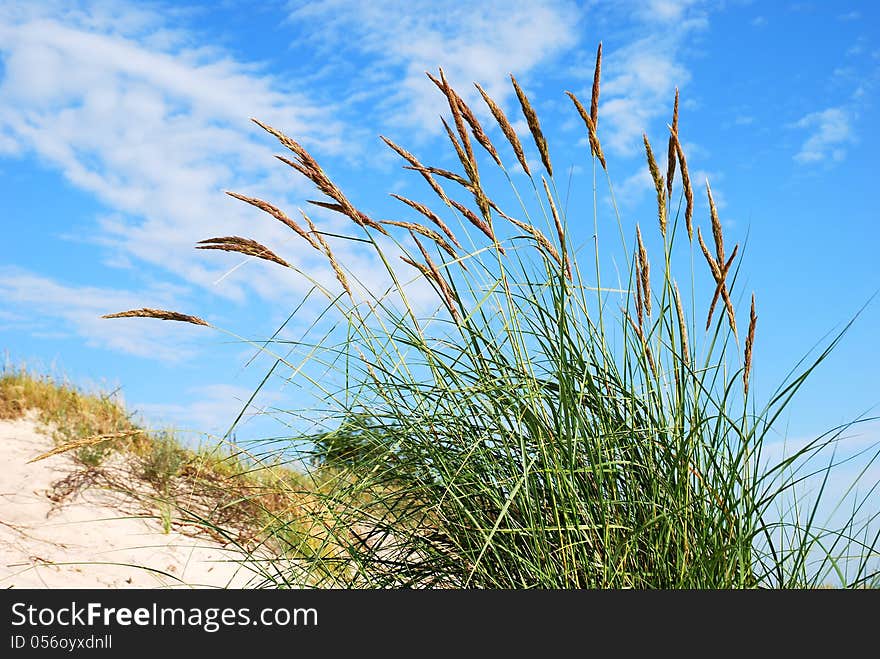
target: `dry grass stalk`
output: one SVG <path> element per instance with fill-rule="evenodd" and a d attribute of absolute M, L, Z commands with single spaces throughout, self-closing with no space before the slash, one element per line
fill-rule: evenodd
<path fill-rule="evenodd" d="M 154 318 L 162 320 L 185 322 L 192 324 L 206 326 L 210 327 L 209 323 L 198 317 L 184 314 L 172 311 L 148 308 L 141 308 L 127 311 L 104 315 L 100 317 L 108 319 L 113 318 L 135 317 Z"/>
<path fill-rule="evenodd" d="M 725 263 L 724 249 L 722 227 L 718 215 L 711 190 L 708 180 L 706 180 L 706 186 L 709 205 L 713 236 L 716 248 L 717 262 L 720 264 Z"/>
<path fill-rule="evenodd" d="M 473 163 L 455 135 L 451 128 L 443 117 L 441 117 L 441 121 L 446 131 L 450 141 L 453 145 L 457 155 L 469 179 L 473 182 L 474 176 L 473 167 Z"/>
<path fill-rule="evenodd" d="M 511 80 L 518 98 L 525 118 L 548 175 L 552 177 L 552 166 L 550 160 L 547 142 L 541 130 L 539 121 L 536 113 L 532 107 L 528 98 L 518 84 L 514 76 L 510 75 Z"/>
<path fill-rule="evenodd" d="M 470 164 L 470 168 L 473 172 L 473 178 L 478 178 L 478 170 L 476 161 L 467 129 L 465 127 L 465 122 L 458 95 L 452 89 L 448 82 L 441 67 L 439 70 L 441 78 L 441 89 L 446 97 L 456 126 L 456 129 L 460 137 Z"/>
<path fill-rule="evenodd" d="M 432 176 L 429 170 L 423 166 L 421 162 L 411 153 L 384 136 L 379 137 L 393 150 L 410 163 L 413 169 L 419 172 L 432 188 L 439 197 L 449 206 L 449 201 L 442 188 Z"/>
<path fill-rule="evenodd" d="M 253 118 L 253 122 L 274 136 L 297 156 L 296 162 L 281 158 L 284 162 L 303 174 L 313 182 L 319 190 L 337 202 L 341 208 L 341 212 L 349 217 L 357 224 L 362 227 L 370 227 L 388 235 L 380 225 L 356 209 L 337 186 L 326 175 L 317 162 L 304 147 L 278 130 Z"/>
<path fill-rule="evenodd" d="M 285 267 L 291 267 L 288 263 L 279 257 L 266 247 L 258 242 L 248 239 L 236 236 L 220 237 L 207 239 L 198 242 L 196 249 L 212 249 L 236 252 L 262 259 L 274 262 Z"/>
<path fill-rule="evenodd" d="M 661 233 L 665 236 L 667 227 L 666 210 L 666 201 L 664 193 L 664 179 L 660 172 L 646 134 L 647 133 L 643 133 L 643 139 L 646 151 L 649 168 L 655 187 L 657 198 L 658 214 Z"/>
<path fill-rule="evenodd" d="M 694 202 L 693 192 L 690 180 L 685 157 L 677 132 L 672 132 L 673 141 L 678 160 L 682 178 L 682 183 L 686 201 L 685 217 L 687 230 L 689 238 L 692 242 L 693 234 L 692 221 Z"/>
<path fill-rule="evenodd" d="M 429 228 L 418 224 L 404 221 L 382 220 L 383 224 L 404 228 L 410 231 L 418 233 L 433 241 L 442 249 L 455 259 L 458 256 L 454 249 L 441 235 Z"/>
<path fill-rule="evenodd" d="M 469 209 L 455 200 L 451 200 L 451 202 L 455 208 L 464 215 L 467 220 L 485 234 L 492 242 L 497 244 L 494 233 L 490 225 L 482 219 L 478 217 Z M 504 250 L 499 246 L 499 250 L 504 254 Z"/>
<path fill-rule="evenodd" d="M 479 84 L 474 83 L 497 122 L 502 131 L 510 144 L 520 164 L 527 175 L 531 176 L 521 143 L 515 131 L 501 108 L 483 89 Z"/>
<path fill-rule="evenodd" d="M 369 226 L 374 229 L 387 236 L 388 234 L 382 226 L 357 209 L 352 209 L 355 215 L 353 216 L 340 204 L 316 200 L 307 200 L 307 203 L 334 211 L 352 218 L 353 219 L 357 218 L 356 223 L 363 225 Z"/>
<path fill-rule="evenodd" d="M 602 54 L 602 41 L 598 45 L 591 96 L 591 108 L 590 115 L 594 128 L 597 129 L 598 125 L 598 106 L 600 87 L 600 81 Z"/>
<path fill-rule="evenodd" d="M 721 293 L 722 284 L 716 284 L 716 288 L 710 306 L 707 318 L 706 328 L 707 332 L 710 326 L 714 310 Z M 722 278 L 725 282 L 729 271 L 731 268 L 738 250 L 738 244 L 736 244 L 727 262 L 721 270 Z"/>
<path fill-rule="evenodd" d="M 300 208 L 300 212 L 310 227 L 310 231 L 320 245 L 320 250 L 325 254 L 329 261 L 337 279 L 352 300 L 353 296 L 347 278 L 335 257 L 329 245 L 326 240 L 316 227 L 308 215 Z"/>
<path fill-rule="evenodd" d="M 457 174 L 448 170 L 432 166 L 404 166 L 404 169 L 412 170 L 437 175 L 452 181 L 460 185 L 473 194 L 473 186 L 471 182 Z M 444 193 L 444 199 L 451 207 L 451 203 Z"/>
<path fill-rule="evenodd" d="M 450 94 L 454 97 L 460 111 L 464 119 L 469 125 L 475 138 L 493 158 L 499 166 L 503 166 L 496 150 L 471 109 L 455 91 L 451 86 L 444 87 L 443 83 L 429 73 L 426 73 L 430 80 L 448 96 Z"/>
<path fill-rule="evenodd" d="M 143 431 L 139 429 L 133 429 L 125 431 L 116 432 L 75 439 L 61 444 L 29 460 L 28 463 L 32 463 L 63 453 L 73 450 L 97 445 L 108 441 L 140 435 Z"/>
<path fill-rule="evenodd" d="M 725 282 L 725 273 L 720 266 L 711 255 L 702 238 L 700 227 L 697 229 L 698 241 L 706 259 L 715 280 L 721 296 L 725 304 L 726 309 L 730 326 L 736 337 L 737 333 L 734 310 Z"/>
<path fill-rule="evenodd" d="M 684 314 L 677 282 L 673 282 L 674 288 L 675 302 L 682 345 L 681 352 L 684 363 L 686 367 L 690 365 L 689 343 L 687 331 L 685 314 Z"/>
<path fill-rule="evenodd" d="M 459 323 L 460 319 L 458 311 L 455 305 L 455 294 L 449 285 L 443 277 L 427 251 L 413 233 L 410 232 L 411 237 L 418 247 L 430 271 L 430 277 L 439 287 L 446 306 L 455 321 Z"/>
<path fill-rule="evenodd" d="M 606 161 L 598 138 L 595 125 L 584 107 L 573 93 L 566 91 L 565 93 L 570 97 L 586 126 L 588 131 L 588 137 L 591 150 L 591 154 L 599 159 L 602 166 L 607 171 Z"/>
<path fill-rule="evenodd" d="M 650 267 L 647 252 L 644 246 L 639 226 L 637 225 L 638 258 L 639 266 L 639 271 L 638 275 L 641 281 L 641 286 L 644 298 L 644 305 L 647 316 L 651 317 L 651 299 L 650 276 Z"/>
<path fill-rule="evenodd" d="M 268 213 L 283 223 L 309 242 L 314 248 L 318 247 L 313 238 L 301 227 L 278 208 L 260 199 L 250 197 L 226 190 L 226 194 L 240 200 L 252 205 Z"/>
<path fill-rule="evenodd" d="M 549 203 L 557 234 L 562 255 L 563 265 L 566 271 L 566 275 L 570 281 L 573 281 L 571 267 L 568 257 L 567 252 L 564 229 L 562 224 L 554 201 L 546 180 L 542 175 L 542 183 Z"/>
<path fill-rule="evenodd" d="M 667 199 L 671 200 L 672 194 L 673 180 L 676 167 L 676 152 L 674 139 L 671 135 L 668 142 L 666 183 L 667 189 Z M 678 121 L 679 91 L 676 86 L 672 124 L 672 132 L 677 134 L 678 130 Z"/>
<path fill-rule="evenodd" d="M 441 218 L 434 213 L 423 204 L 394 193 L 390 193 L 391 196 L 406 204 L 424 216 L 440 228 L 446 235 L 457 247 L 462 248 L 455 236 L 446 224 L 442 220 Z"/>
<path fill-rule="evenodd" d="M 743 375 L 744 391 L 744 395 L 748 395 L 749 385 L 749 379 L 752 362 L 752 354 L 757 318 L 755 307 L 755 296 L 753 292 L 751 300 L 750 321 L 745 347 L 744 362 L 745 362 Z"/>

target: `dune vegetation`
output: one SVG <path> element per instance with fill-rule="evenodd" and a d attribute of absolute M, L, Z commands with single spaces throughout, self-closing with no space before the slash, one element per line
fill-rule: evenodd
<path fill-rule="evenodd" d="M 710 187 L 691 180 L 680 134 L 677 92 L 667 134 L 655 139 L 669 154 L 659 163 L 651 139 L 644 135 L 645 161 L 656 191 L 656 217 L 636 226 L 620 219 L 600 137 L 600 45 L 590 100 L 566 92 L 587 138 L 583 161 L 593 169 L 593 207 L 569 208 L 536 112 L 517 80 L 510 76 L 522 116 L 511 117 L 477 84 L 493 126 L 486 127 L 442 73 L 430 76 L 450 108 L 442 124 L 460 171 L 430 166 L 390 138 L 382 137 L 414 177 L 422 177 L 430 198 L 419 200 L 397 195 L 404 219 L 378 220 L 359 210 L 302 144 L 273 126 L 254 120 L 290 152 L 278 159 L 312 182 L 325 199 L 309 202 L 349 218 L 351 235 L 323 232 L 306 212 L 295 218 L 269 202 L 234 192 L 228 193 L 280 221 L 326 258 L 336 282 L 320 280 L 266 246 L 240 235 L 207 238 L 197 248 L 236 252 L 299 271 L 327 301 L 319 316 L 338 320 L 336 329 L 297 346 L 306 357 L 295 362 L 280 338 L 248 341 L 319 394 L 323 429 L 289 439 L 277 452 L 298 451 L 309 458 L 297 487 L 277 488 L 271 506 L 259 495 L 262 542 L 274 544 L 279 556 L 265 572 L 267 586 L 503 588 L 731 588 L 877 585 L 876 515 L 856 503 L 846 524 L 827 529 L 816 516 L 824 488 L 805 507 L 800 490 L 811 476 L 828 477 L 835 467 L 832 455 L 846 428 L 835 429 L 774 462 L 764 452 L 770 430 L 799 388 L 844 334 L 837 335 L 814 361 L 802 365 L 765 401 L 757 401 L 748 387 L 761 331 L 756 295 L 739 289 L 743 247 L 722 230 Z M 364 290 L 334 246 L 340 240 L 361 250 L 387 272 L 387 290 Z M 108 314 L 107 318 L 140 317 L 186 322 L 224 331 L 196 315 L 144 308 Z M 436 303 L 427 314 L 411 300 L 414 287 L 431 287 Z M 709 217 L 695 217 L 695 195 L 707 195 Z M 620 276 L 609 276 L 602 250 L 613 250 Z M 574 226 L 594 234 L 586 248 L 572 239 Z M 224 520 L 205 518 L 204 522 L 222 534 Z M 489 189 L 499 172 L 509 189 Z M 524 119 L 531 142 L 512 127 Z M 697 294 L 705 280 L 714 294 L 705 299 Z M 311 488 L 304 504 L 301 484 Z"/>

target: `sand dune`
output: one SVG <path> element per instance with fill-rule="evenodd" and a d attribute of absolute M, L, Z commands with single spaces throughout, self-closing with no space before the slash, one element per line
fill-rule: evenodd
<path fill-rule="evenodd" d="M 60 454 L 31 464 L 27 462 L 54 445 L 47 430 L 37 423 L 33 414 L 19 420 L 0 422 L 0 588 L 132 588 L 243 587 L 253 580 L 254 574 L 239 563 L 236 551 L 211 538 L 183 533 L 174 528 L 166 534 L 160 521 L 150 517 L 142 502 L 111 488 L 76 464 L 71 454 Z"/>

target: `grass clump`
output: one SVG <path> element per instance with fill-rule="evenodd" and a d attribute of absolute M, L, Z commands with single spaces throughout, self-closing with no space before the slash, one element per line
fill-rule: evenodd
<path fill-rule="evenodd" d="M 376 222 L 356 207 L 300 144 L 273 127 L 256 122 L 296 156 L 278 158 L 310 180 L 330 200 L 310 202 L 349 217 L 358 235 L 341 237 L 370 252 L 388 275 L 387 290 L 366 290 L 304 211 L 305 227 L 265 201 L 231 193 L 284 223 L 328 258 L 340 289 L 307 274 L 344 327 L 307 346 L 302 364 L 278 354 L 279 338 L 258 345 L 319 392 L 325 429 L 290 442 L 312 453 L 314 469 L 326 471 L 304 513 L 312 522 L 291 532 L 279 517 L 272 532 L 301 548 L 273 566 L 275 586 L 297 583 L 367 587 L 588 588 L 735 588 L 816 586 L 831 575 L 845 586 L 861 586 L 877 578 L 869 563 L 879 542 L 858 503 L 843 527 L 825 528 L 815 520 L 823 487 L 805 516 L 798 489 L 814 474 L 827 478 L 836 464 L 816 468 L 815 458 L 839 443 L 841 428 L 772 463 L 764 451 L 772 426 L 806 378 L 835 344 L 759 406 L 748 386 L 760 330 L 754 295 L 744 341 L 737 327 L 739 244 L 728 250 L 708 184 L 710 246 L 694 216 L 694 188 L 679 137 L 677 91 L 670 133 L 666 173 L 662 173 L 645 134 L 646 161 L 657 192 L 657 226 L 629 226 L 614 212 L 621 247 L 615 257 L 628 267 L 616 286 L 610 287 L 598 241 L 609 225 L 594 198 L 593 211 L 568 210 L 556 187 L 548 144 L 530 100 L 514 78 L 510 78 L 544 172 L 530 170 L 524 147 L 500 106 L 476 85 L 523 171 L 509 170 L 482 126 L 441 71 L 433 80 L 448 101 L 451 121 L 442 121 L 461 173 L 426 165 L 388 138 L 383 138 L 429 185 L 442 209 L 396 196 L 433 227 L 407 220 Z M 585 126 L 595 180 L 604 173 L 614 200 L 598 129 L 600 47 L 589 109 L 568 93 Z M 235 236 L 201 242 L 292 267 L 267 247 Z M 511 191 L 487 191 L 472 137 L 485 149 Z M 571 227 L 592 224 L 594 255 L 583 263 Z M 435 312 L 424 312 L 411 300 L 418 287 L 433 289 L 438 304 Z M 711 303 L 685 287 L 708 273 L 715 290 Z M 189 316 L 163 310 L 137 310 L 120 314 L 192 322 Z"/>

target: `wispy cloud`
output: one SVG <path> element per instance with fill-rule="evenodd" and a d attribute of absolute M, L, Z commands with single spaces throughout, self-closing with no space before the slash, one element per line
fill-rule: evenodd
<path fill-rule="evenodd" d="M 224 433 L 253 394 L 253 390 L 242 386 L 227 384 L 211 384 L 190 388 L 185 393 L 189 400 L 184 403 L 136 403 L 135 408 L 153 423 L 162 424 L 171 424 L 183 431 L 197 429 L 201 432 L 214 433 Z M 244 413 L 243 423 L 265 411 L 259 406 L 282 397 L 278 392 L 261 393 L 260 402 L 255 401 Z"/>
<path fill-rule="evenodd" d="M 626 156 L 633 156 L 641 150 L 641 133 L 650 129 L 652 123 L 662 117 L 670 120 L 675 86 L 684 87 L 692 76 L 684 63 L 683 48 L 693 36 L 708 27 L 708 17 L 702 2 L 686 0 L 658 0 L 652 3 L 633 3 L 638 33 L 642 36 L 621 46 L 607 49 L 604 59 L 600 107 L 600 134 L 607 151 Z M 683 102 L 686 106 L 688 99 L 685 92 Z M 583 92 L 588 96 L 588 87 Z"/>
<path fill-rule="evenodd" d="M 84 11 L 34 3 L 20 6 L 0 5 L 0 54 L 4 63 L 0 85 L 0 151 L 9 156 L 35 157 L 62 173 L 75 186 L 94 195 L 113 213 L 99 223 L 93 239 L 135 259 L 171 272 L 185 280 L 226 295 L 241 297 L 247 288 L 262 293 L 293 285 L 266 268 L 249 268 L 215 286 L 224 271 L 214 260 L 194 258 L 193 242 L 214 235 L 228 235 L 248 226 L 249 236 L 282 247 L 290 238 L 285 229 L 267 217 L 256 219 L 258 212 L 221 194 L 225 187 L 253 194 L 288 189 L 295 178 L 271 157 L 274 141 L 247 120 L 251 115 L 278 126 L 319 151 L 338 152 L 343 128 L 329 116 L 331 109 L 290 88 L 252 63 L 239 61 L 214 47 L 191 46 L 199 41 L 183 31 L 169 29 L 160 13 L 125 3 L 84 3 Z"/>
<path fill-rule="evenodd" d="M 420 129 L 432 135 L 438 131 L 437 115 L 443 110 L 443 99 L 424 74 L 441 66 L 451 82 L 467 100 L 475 101 L 478 97 L 471 83 L 476 80 L 501 103 L 513 93 L 506 74 L 524 75 L 578 43 L 580 10 L 573 3 L 562 0 L 494 0 L 478 3 L 425 0 L 407 3 L 406 12 L 393 0 L 379 0 L 369 3 L 352 0 L 322 0 L 296 6 L 290 13 L 291 21 L 299 26 L 307 25 L 315 48 L 325 48 L 332 68 L 334 51 L 347 50 L 370 56 L 368 69 L 352 72 L 352 79 L 362 79 L 362 93 L 389 118 L 389 124 Z M 350 66 L 349 61 L 338 58 L 337 67 Z M 482 101 L 474 106 L 482 112 Z"/>
<path fill-rule="evenodd" d="M 842 106 L 808 114 L 792 124 L 792 127 L 805 130 L 808 134 L 799 151 L 793 156 L 795 161 L 806 164 L 829 160 L 836 162 L 842 161 L 846 155 L 846 146 L 856 140 L 852 129 L 852 118 L 850 112 Z"/>
<path fill-rule="evenodd" d="M 0 272 L 0 296 L 8 310 L 4 315 L 4 329 L 19 330 L 34 336 L 43 336 L 63 339 L 74 338 L 84 341 L 89 347 L 111 350 L 141 357 L 171 362 L 187 359 L 197 351 L 196 342 L 206 329 L 181 324 L 158 321 L 129 322 L 101 319 L 100 315 L 142 306 L 167 307 L 175 305 L 178 291 L 168 287 L 157 287 L 151 290 L 127 291 L 117 289 L 66 285 L 50 278 L 17 269 L 3 268 Z"/>

